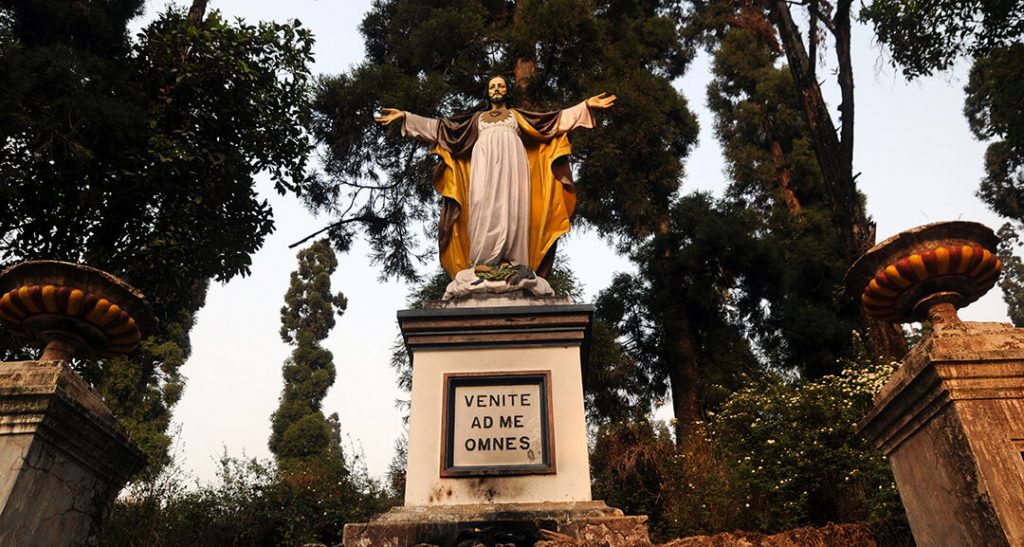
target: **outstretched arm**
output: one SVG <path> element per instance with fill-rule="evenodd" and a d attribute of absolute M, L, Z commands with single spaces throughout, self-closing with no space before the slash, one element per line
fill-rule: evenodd
<path fill-rule="evenodd" d="M 437 142 L 438 126 L 438 120 L 421 116 L 391 108 L 381 108 L 381 115 L 375 117 L 375 121 L 385 126 L 389 126 L 394 123 L 401 123 L 401 129 L 402 135 L 433 144 Z"/>
<path fill-rule="evenodd" d="M 579 127 L 590 128 L 594 127 L 594 120 L 591 114 L 591 110 L 596 109 L 605 109 L 613 106 L 616 99 L 615 95 L 609 95 L 602 93 L 572 107 L 562 110 L 559 114 L 557 132 L 560 134 L 570 131 Z"/>

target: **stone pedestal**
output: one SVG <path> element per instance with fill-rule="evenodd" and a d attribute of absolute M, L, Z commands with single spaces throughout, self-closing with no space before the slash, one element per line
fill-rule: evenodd
<path fill-rule="evenodd" d="M 502 544 L 529 545 L 559 533 L 590 545 L 647 545 L 646 517 L 629 517 L 591 498 L 582 379 L 593 307 L 573 304 L 560 297 L 477 296 L 462 301 L 433 303 L 425 309 L 399 311 L 398 317 L 413 367 L 405 505 L 364 524 L 345 525 L 345 546 L 410 547 L 419 543 L 453 547 L 470 538 L 487 545 Z"/>
<path fill-rule="evenodd" d="M 860 424 L 861 432 L 888 456 L 915 540 L 919 546 L 1024 545 L 1024 330 L 997 323 L 939 323 L 906 357 L 903 364 L 875 399 L 875 408 Z"/>
<path fill-rule="evenodd" d="M 130 476 L 145 465 L 145 456 L 127 437 L 110 412 L 88 385 L 61 361 L 0 363 L 0 545 L 11 546 L 44 545 L 50 546 L 81 545 L 96 533 L 114 498 Z"/>

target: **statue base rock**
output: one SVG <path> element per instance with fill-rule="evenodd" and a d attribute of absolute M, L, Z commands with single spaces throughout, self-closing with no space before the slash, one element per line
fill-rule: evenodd
<path fill-rule="evenodd" d="M 524 278 L 513 284 L 503 280 L 487 280 L 479 278 L 474 268 L 468 268 L 457 273 L 455 277 L 449 284 L 446 289 L 443 300 L 459 299 L 484 294 L 523 293 L 541 297 L 553 296 L 554 292 L 547 280 L 538 276 L 531 278 Z"/>

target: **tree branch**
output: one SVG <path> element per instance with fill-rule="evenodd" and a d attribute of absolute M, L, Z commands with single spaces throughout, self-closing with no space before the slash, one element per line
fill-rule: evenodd
<path fill-rule="evenodd" d="M 375 220 L 379 220 L 379 217 L 369 214 L 365 214 L 355 217 L 353 217 L 336 221 L 319 230 L 288 246 L 289 249 L 294 248 L 319 235 L 333 228 L 354 222 L 370 222 Z"/>

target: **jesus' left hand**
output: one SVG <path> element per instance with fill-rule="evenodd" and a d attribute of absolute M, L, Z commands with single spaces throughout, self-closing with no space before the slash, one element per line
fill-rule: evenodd
<path fill-rule="evenodd" d="M 598 95 L 592 97 L 586 100 L 587 107 L 591 109 L 605 109 L 614 105 L 616 99 L 616 95 L 609 95 L 603 92 Z"/>

